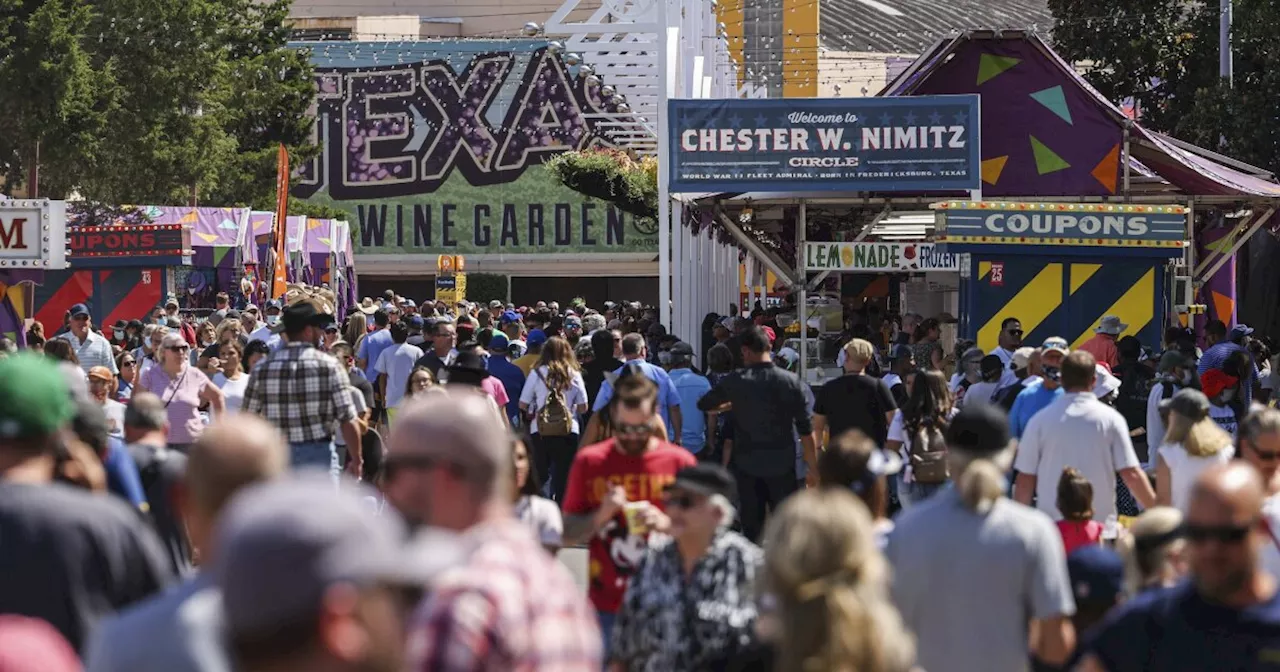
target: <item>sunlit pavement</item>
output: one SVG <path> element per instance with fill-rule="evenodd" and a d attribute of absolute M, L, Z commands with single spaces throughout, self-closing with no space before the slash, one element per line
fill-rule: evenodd
<path fill-rule="evenodd" d="M 556 557 L 569 569 L 578 587 L 585 592 L 587 588 L 587 581 L 588 553 L 585 547 L 571 547 L 562 549 Z"/>

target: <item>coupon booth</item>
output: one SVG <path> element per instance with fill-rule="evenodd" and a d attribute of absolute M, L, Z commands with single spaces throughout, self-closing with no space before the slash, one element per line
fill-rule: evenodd
<path fill-rule="evenodd" d="M 109 325 L 118 320 L 140 319 L 162 302 L 166 295 L 174 293 L 172 271 L 190 266 L 193 254 L 191 226 L 186 224 L 106 225 L 102 226 L 69 226 L 67 232 L 69 270 L 46 272 L 43 283 L 36 287 L 34 318 L 53 331 L 62 326 L 64 314 L 73 305 L 84 302 L 89 308 L 97 325 Z"/>
<path fill-rule="evenodd" d="M 936 204 L 938 242 L 947 252 L 967 254 L 961 266 L 961 336 L 975 340 L 985 352 L 995 348 L 1003 319 L 1014 317 L 1022 322 L 1025 344 L 1036 345 L 1053 336 L 1064 337 L 1074 349 L 1089 339 L 1102 316 L 1115 315 L 1128 326 L 1124 334 L 1138 337 L 1146 347 L 1159 348 L 1169 296 L 1166 274 L 1167 261 L 1182 256 L 1189 236 L 1187 210 L 1184 206 L 1049 202 L 992 202 L 950 201 Z"/>

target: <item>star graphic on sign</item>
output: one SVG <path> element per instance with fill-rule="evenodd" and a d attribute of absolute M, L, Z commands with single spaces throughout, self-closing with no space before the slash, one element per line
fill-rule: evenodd
<path fill-rule="evenodd" d="M 763 128 L 767 127 L 769 120 L 765 115 L 761 114 L 757 114 L 754 120 L 757 128 Z"/>
<path fill-rule="evenodd" d="M 736 129 L 741 128 L 743 119 L 739 115 L 735 114 L 729 118 L 729 122 L 732 127 Z"/>
<path fill-rule="evenodd" d="M 952 116 L 957 124 L 965 124 L 968 118 L 967 113 L 963 111 L 961 111 Z"/>
<path fill-rule="evenodd" d="M 913 111 L 909 111 L 904 117 L 904 121 L 906 125 L 911 126 L 915 125 L 917 117 Z"/>
<path fill-rule="evenodd" d="M 891 115 L 886 113 L 880 117 L 881 125 L 884 126 L 888 126 L 892 124 L 893 119 Z"/>
<path fill-rule="evenodd" d="M 942 165 L 938 164 L 930 164 L 928 170 L 934 175 L 940 175 L 945 169 Z"/>
<path fill-rule="evenodd" d="M 933 111 L 928 117 L 932 125 L 938 125 L 942 122 L 942 117 L 937 111 Z"/>

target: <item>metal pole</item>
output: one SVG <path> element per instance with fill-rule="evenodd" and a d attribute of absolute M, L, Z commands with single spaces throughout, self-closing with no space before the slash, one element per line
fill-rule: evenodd
<path fill-rule="evenodd" d="M 1233 64 L 1231 38 L 1233 7 L 1233 0 L 1220 0 L 1220 33 L 1219 37 L 1220 45 L 1220 77 L 1227 80 L 1229 86 L 1233 86 Z"/>
<path fill-rule="evenodd" d="M 804 257 L 807 223 L 807 208 L 806 201 L 802 199 L 799 203 L 799 208 L 796 231 L 796 258 L 797 270 L 796 275 L 799 280 L 799 299 L 797 309 L 797 315 L 800 327 L 799 370 L 802 384 L 807 384 L 808 379 L 807 344 L 807 290 L 805 280 Z"/>
<path fill-rule="evenodd" d="M 660 0 L 658 13 L 661 31 L 658 36 L 659 61 L 658 66 L 660 81 L 658 101 L 658 111 L 659 205 L 658 227 L 659 239 L 659 321 L 669 329 L 672 325 L 670 301 L 671 297 L 671 208 L 669 188 L 669 174 L 668 101 L 672 98 L 674 69 L 670 56 L 670 21 L 669 0 Z"/>

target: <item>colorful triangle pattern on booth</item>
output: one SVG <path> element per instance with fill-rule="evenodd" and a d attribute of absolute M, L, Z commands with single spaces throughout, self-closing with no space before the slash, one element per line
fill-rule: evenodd
<path fill-rule="evenodd" d="M 976 85 L 981 85 L 1019 64 L 1022 59 L 1010 57 L 998 56 L 992 54 L 984 53 L 980 56 L 979 66 L 977 76 Z"/>
<path fill-rule="evenodd" d="M 214 266 L 219 266 L 229 251 L 233 250 L 232 246 L 214 246 Z"/>
<path fill-rule="evenodd" d="M 991 185 L 996 185 L 1008 160 L 1009 155 L 987 159 L 982 161 L 981 168 L 982 181 Z"/>
<path fill-rule="evenodd" d="M 1062 85 L 1059 85 L 1030 94 L 1032 98 L 1051 111 L 1069 124 L 1073 124 L 1071 113 L 1068 107 Z"/>
<path fill-rule="evenodd" d="M 1030 141 L 1038 173 L 1043 175 L 1067 169 L 1071 167 L 1069 163 L 1063 159 L 1056 153 L 1045 145 L 1034 136 L 1030 136 Z"/>
<path fill-rule="evenodd" d="M 1211 296 L 1216 313 L 1215 317 L 1220 320 L 1226 323 L 1230 323 L 1235 307 L 1235 303 L 1233 299 L 1216 291 L 1212 291 Z"/>
<path fill-rule="evenodd" d="M 1091 175 L 1111 193 L 1115 195 L 1116 191 L 1119 169 L 1119 163 L 1120 145 L 1117 143 L 1097 165 L 1091 170 Z"/>
<path fill-rule="evenodd" d="M 218 239 L 218 234 L 210 234 L 198 232 L 194 234 L 203 240 L 208 243 L 212 243 Z"/>

